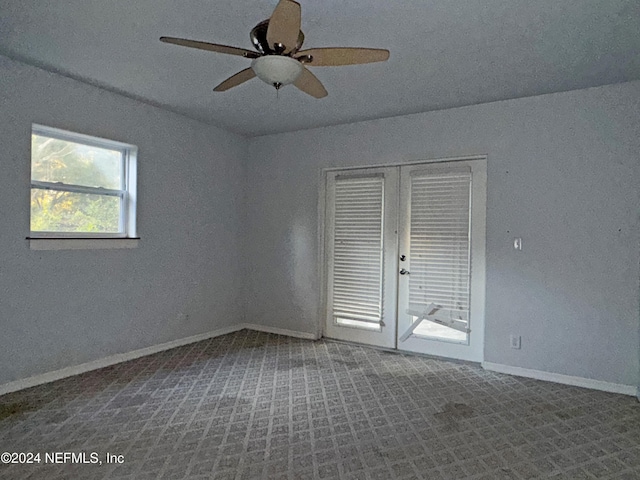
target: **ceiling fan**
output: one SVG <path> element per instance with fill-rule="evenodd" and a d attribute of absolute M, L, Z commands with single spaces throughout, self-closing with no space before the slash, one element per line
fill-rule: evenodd
<path fill-rule="evenodd" d="M 213 89 L 218 92 L 224 91 L 248 81 L 256 76 L 279 90 L 283 85 L 292 84 L 302 91 L 316 98 L 321 98 L 327 96 L 327 91 L 317 77 L 308 70 L 306 66 L 341 66 L 386 61 L 389 57 L 389 51 L 384 49 L 354 48 L 316 48 L 300 50 L 305 37 L 301 29 L 301 5 L 293 0 L 280 0 L 270 18 L 259 23 L 250 31 L 250 37 L 257 52 L 242 48 L 172 37 L 161 37 L 160 41 L 177 45 L 244 57 L 252 60 L 251 66 L 235 74 Z"/>

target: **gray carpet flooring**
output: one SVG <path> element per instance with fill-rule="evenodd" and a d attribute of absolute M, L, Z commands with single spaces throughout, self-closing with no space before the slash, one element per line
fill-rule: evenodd
<path fill-rule="evenodd" d="M 640 405 L 635 398 L 487 372 L 476 366 L 325 341 L 314 342 L 245 330 L 0 397 L 0 451 L 39 453 L 40 464 L 0 463 L 0 478 L 5 479 L 259 479 L 526 479 L 537 478 L 640 479 Z"/>

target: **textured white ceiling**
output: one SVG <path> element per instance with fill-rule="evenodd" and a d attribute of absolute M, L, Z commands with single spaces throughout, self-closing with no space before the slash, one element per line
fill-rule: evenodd
<path fill-rule="evenodd" d="M 172 0 L 59 0 L 52 2 L 37 0 L 0 0 L 0 54 L 84 80 L 248 136 L 251 136 L 473 104 L 640 79 L 640 1 L 629 0 L 302 0 L 302 29 L 306 36 L 305 48 L 328 46 L 355 46 L 390 49 L 391 55 L 387 63 L 342 67 L 318 67 L 313 70 L 327 88 L 329 96 L 318 101 L 290 86 L 282 89 L 277 97 L 274 89 L 256 79 L 223 93 L 213 93 L 212 87 L 250 64 L 246 59 L 163 44 L 157 38 L 166 35 L 251 48 L 248 33 L 254 25 L 270 16 L 277 0 L 191 0 L 185 3 Z"/>

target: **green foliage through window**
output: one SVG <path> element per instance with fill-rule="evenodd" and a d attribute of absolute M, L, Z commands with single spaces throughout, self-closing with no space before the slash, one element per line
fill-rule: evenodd
<path fill-rule="evenodd" d="M 121 229 L 120 220 L 121 216 L 124 172 L 123 152 L 119 150 L 112 150 L 49 137 L 33 133 L 32 138 L 31 175 L 32 182 L 31 195 L 31 232 L 40 232 L 118 233 Z M 113 195 L 114 191 L 122 191 L 122 195 Z"/>

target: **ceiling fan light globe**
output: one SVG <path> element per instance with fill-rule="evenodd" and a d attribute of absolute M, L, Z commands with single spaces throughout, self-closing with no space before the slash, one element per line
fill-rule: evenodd
<path fill-rule="evenodd" d="M 282 85 L 287 85 L 295 82 L 300 76 L 304 68 L 300 62 L 290 57 L 277 55 L 266 55 L 253 60 L 251 66 L 256 75 L 263 81 L 271 85 L 277 84 Z"/>

